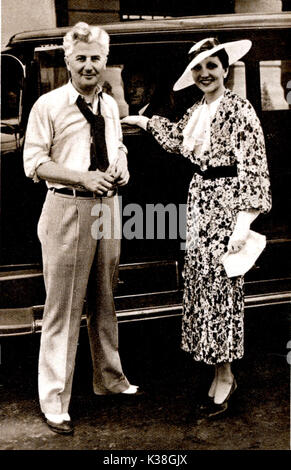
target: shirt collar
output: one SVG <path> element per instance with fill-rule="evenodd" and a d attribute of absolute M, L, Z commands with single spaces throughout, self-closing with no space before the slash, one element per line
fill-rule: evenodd
<path fill-rule="evenodd" d="M 73 85 L 71 79 L 68 83 L 69 101 L 69 103 L 70 105 L 75 104 L 79 95 L 83 97 L 75 88 Z M 102 98 L 102 87 L 99 85 L 97 85 L 95 95 L 95 97 L 99 97 Z"/>

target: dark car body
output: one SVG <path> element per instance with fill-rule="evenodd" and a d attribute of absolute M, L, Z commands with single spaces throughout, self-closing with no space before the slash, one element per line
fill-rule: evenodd
<path fill-rule="evenodd" d="M 260 216 L 253 225 L 253 229 L 267 236 L 267 247 L 254 266 L 245 276 L 245 291 L 246 309 L 272 304 L 276 315 L 277 305 L 290 303 L 291 296 L 290 249 L 291 242 L 290 223 L 291 206 L 290 197 L 291 171 L 289 142 L 291 125 L 291 13 L 227 15 L 119 23 L 104 26 L 110 35 L 111 47 L 107 71 L 104 79 L 108 90 L 118 101 L 121 117 L 129 113 L 125 97 L 121 71 L 128 66 L 151 70 L 157 84 L 153 112 L 177 121 L 199 96 L 195 86 L 173 94 L 172 86 L 186 66 L 188 51 L 193 43 L 205 37 L 217 37 L 222 42 L 248 38 L 253 44 L 251 51 L 231 69 L 228 86 L 249 99 L 260 117 L 265 135 L 272 190 L 273 208 L 269 214 Z M 41 321 L 45 295 L 42 272 L 40 243 L 37 238 L 36 227 L 47 189 L 44 182 L 35 184 L 24 175 L 22 153 L 26 125 L 30 109 L 40 95 L 66 82 L 68 77 L 63 58 L 62 39 L 68 28 L 54 29 L 20 33 L 12 37 L 2 54 L 1 187 L 0 336 L 27 334 L 41 331 Z M 118 320 L 125 322 L 181 315 L 183 283 L 182 276 L 185 235 L 185 209 L 188 187 L 193 171 L 190 163 L 180 156 L 166 154 L 145 131 L 123 126 L 124 142 L 128 149 L 128 160 L 131 177 L 129 184 L 119 192 L 124 227 L 119 276 L 115 297 Z"/>

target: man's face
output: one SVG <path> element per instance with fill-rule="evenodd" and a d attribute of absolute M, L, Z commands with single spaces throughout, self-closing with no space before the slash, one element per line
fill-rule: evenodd
<path fill-rule="evenodd" d="M 153 87 L 149 86 L 146 82 L 142 74 L 140 73 L 136 73 L 129 78 L 126 82 L 125 87 L 126 85 L 126 98 L 129 105 L 135 106 L 139 106 L 141 107 L 147 103 L 151 96 L 153 91 Z"/>
<path fill-rule="evenodd" d="M 75 88 L 82 93 L 87 93 L 94 90 L 97 85 L 101 80 L 101 72 L 105 69 L 106 63 L 106 57 L 102 49 L 99 44 L 95 42 L 90 43 L 80 42 L 75 45 L 71 54 L 66 59 L 67 67 L 71 74 L 72 82 Z"/>

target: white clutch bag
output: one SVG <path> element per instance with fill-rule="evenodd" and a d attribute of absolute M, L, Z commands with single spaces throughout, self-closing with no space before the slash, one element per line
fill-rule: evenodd
<path fill-rule="evenodd" d="M 235 253 L 227 253 L 223 256 L 221 260 L 223 264 L 228 277 L 232 277 L 244 275 L 248 271 L 249 271 L 256 261 L 264 249 L 266 245 L 266 236 L 250 230 L 249 235 L 243 248 L 239 252 Z"/>

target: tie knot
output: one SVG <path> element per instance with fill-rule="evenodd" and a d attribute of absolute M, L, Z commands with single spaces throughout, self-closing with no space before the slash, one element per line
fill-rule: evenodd
<path fill-rule="evenodd" d="M 94 123 L 94 120 L 95 116 L 90 108 L 83 98 L 79 95 L 76 103 L 79 109 L 89 123 Z"/>

